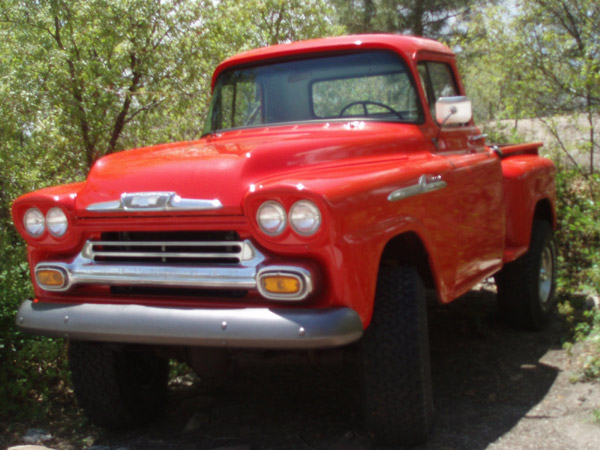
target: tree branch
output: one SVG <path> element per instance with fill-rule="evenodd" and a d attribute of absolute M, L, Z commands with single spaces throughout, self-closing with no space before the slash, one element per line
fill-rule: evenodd
<path fill-rule="evenodd" d="M 83 94 L 83 84 L 82 80 L 78 78 L 73 60 L 69 57 L 62 40 L 61 33 L 61 26 L 59 17 L 55 15 L 54 20 L 55 32 L 53 36 L 57 44 L 58 48 L 67 54 L 66 58 L 70 79 L 72 94 L 75 101 L 75 106 L 78 112 L 77 117 L 82 135 L 83 140 L 86 153 L 86 159 L 89 167 L 95 159 L 95 141 L 90 138 L 90 127 L 87 120 L 87 116 L 84 105 Z"/>
<path fill-rule="evenodd" d="M 115 120 L 111 136 L 106 153 L 109 154 L 114 152 L 116 148 L 116 145 L 124 127 L 127 122 L 126 119 L 131 103 L 132 95 L 138 90 L 140 81 L 142 76 L 138 66 L 138 60 L 135 53 L 131 53 L 130 55 L 132 75 L 131 83 L 120 111 Z"/>
<path fill-rule="evenodd" d="M 584 178 L 589 179 L 588 174 L 584 172 L 581 166 L 574 158 L 568 150 L 565 145 L 560 136 L 558 132 L 555 128 L 551 126 L 547 120 L 541 117 L 538 117 L 538 120 L 544 124 L 548 130 L 558 142 L 560 148 L 574 166 L 581 174 Z"/>
<path fill-rule="evenodd" d="M 156 100 L 140 108 L 131 113 L 125 120 L 125 124 L 126 124 L 132 121 L 135 117 L 141 113 L 149 110 L 163 103 L 166 99 L 167 98 L 163 98 L 159 100 Z"/>

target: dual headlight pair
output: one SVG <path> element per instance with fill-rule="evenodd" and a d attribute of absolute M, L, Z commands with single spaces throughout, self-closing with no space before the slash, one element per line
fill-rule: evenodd
<path fill-rule="evenodd" d="M 23 218 L 23 224 L 28 234 L 36 238 L 42 236 L 47 229 L 50 234 L 55 237 L 62 237 L 66 232 L 68 228 L 68 220 L 63 210 L 58 207 L 54 207 L 49 209 L 45 216 L 38 208 L 31 208 L 26 211 Z"/>
<path fill-rule="evenodd" d="M 256 216 L 257 222 L 261 230 L 266 234 L 270 236 L 278 236 L 286 229 L 288 222 L 293 230 L 298 234 L 304 236 L 310 236 L 314 234 L 319 230 L 321 223 L 321 213 L 319 209 L 313 202 L 306 200 L 300 200 L 292 205 L 288 213 L 282 205 L 275 201 L 265 201 L 259 208 Z"/>
<path fill-rule="evenodd" d="M 295 203 L 290 209 L 289 214 L 281 204 L 275 201 L 267 201 L 260 206 L 257 212 L 257 221 L 260 228 L 264 233 L 270 236 L 278 236 L 286 229 L 288 222 L 293 230 L 298 234 L 304 236 L 311 236 L 317 232 L 321 224 L 321 214 L 319 209 L 312 201 L 302 200 Z M 62 209 L 58 207 L 53 207 L 44 215 L 39 209 L 34 207 L 27 210 L 23 218 L 23 224 L 28 234 L 36 238 L 42 236 L 46 230 L 54 237 L 62 237 L 68 229 L 68 218 Z"/>

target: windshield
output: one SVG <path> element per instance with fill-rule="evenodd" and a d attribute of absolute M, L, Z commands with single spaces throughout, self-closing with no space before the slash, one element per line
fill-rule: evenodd
<path fill-rule="evenodd" d="M 231 69 L 223 72 L 217 80 L 204 132 L 208 133 L 218 130 L 273 124 L 354 118 L 372 120 L 416 123 L 422 120 L 421 107 L 412 77 L 404 62 L 394 53 L 386 51 L 366 51 L 357 53 L 338 54 Z"/>

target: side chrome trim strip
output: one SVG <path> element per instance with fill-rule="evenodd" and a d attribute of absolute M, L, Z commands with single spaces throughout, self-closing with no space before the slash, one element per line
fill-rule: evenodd
<path fill-rule="evenodd" d="M 120 211 L 124 210 L 123 209 L 120 199 L 115 201 L 102 202 L 91 204 L 86 208 L 87 211 L 96 212 Z"/>
<path fill-rule="evenodd" d="M 327 348 L 345 345 L 358 340 L 363 334 L 362 323 L 357 313 L 349 308 L 341 307 L 322 309 L 271 309 L 265 308 L 211 309 L 159 307 L 129 304 L 125 305 L 111 304 L 61 304 L 26 301 L 21 304 L 16 319 L 18 327 L 28 333 L 76 340 L 163 345 L 174 345 L 274 349 L 298 349 Z"/>
<path fill-rule="evenodd" d="M 85 210 L 95 212 L 145 211 L 204 211 L 221 209 L 223 206 L 219 199 L 189 199 L 183 198 L 173 192 L 139 192 L 137 193 L 123 193 L 119 200 L 90 204 Z"/>
<path fill-rule="evenodd" d="M 473 142 L 483 140 L 487 138 L 488 136 L 488 135 L 484 133 L 482 134 L 471 136 L 469 136 L 468 139 L 469 142 Z"/>
<path fill-rule="evenodd" d="M 443 181 L 441 175 L 422 175 L 416 184 L 398 189 L 390 193 L 387 198 L 390 203 L 414 196 L 437 190 L 443 189 L 447 187 L 447 183 Z"/>

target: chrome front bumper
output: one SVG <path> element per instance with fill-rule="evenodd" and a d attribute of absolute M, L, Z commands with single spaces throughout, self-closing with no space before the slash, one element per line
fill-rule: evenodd
<path fill-rule="evenodd" d="M 357 313 L 349 308 L 307 309 L 270 309 L 264 308 L 210 309 L 159 307 L 138 305 L 94 304 L 55 304 L 34 302 L 27 300 L 20 305 L 16 321 L 20 329 L 29 333 L 70 339 L 126 343 L 269 349 L 304 349 L 327 348 L 345 345 L 358 340 L 363 334 L 362 323 Z"/>

